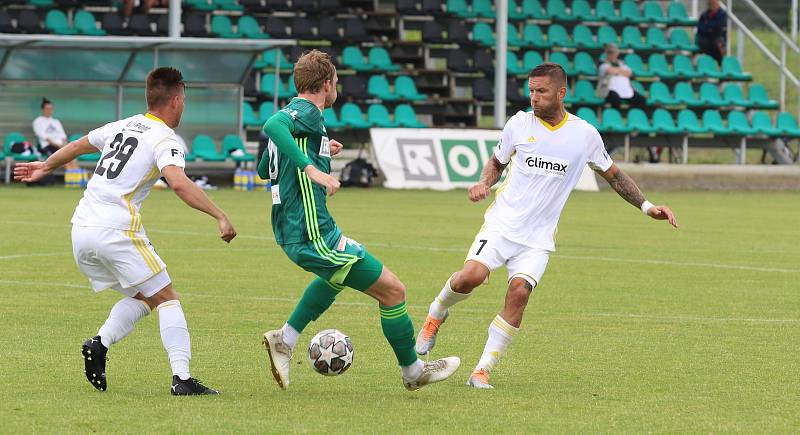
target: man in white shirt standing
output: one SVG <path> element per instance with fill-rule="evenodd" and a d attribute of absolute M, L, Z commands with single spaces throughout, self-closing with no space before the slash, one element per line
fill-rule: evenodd
<path fill-rule="evenodd" d="M 622 103 L 626 103 L 630 107 L 636 107 L 641 108 L 646 105 L 646 101 L 645 97 L 635 91 L 631 84 L 632 71 L 619 57 L 619 50 L 615 44 L 610 43 L 605 46 L 606 61 L 602 63 L 598 69 L 598 92 L 599 96 L 605 98 L 607 103 L 616 108 L 619 109 Z"/>
<path fill-rule="evenodd" d="M 32 126 L 34 132 L 37 137 L 40 152 L 45 155 L 51 155 L 67 144 L 67 136 L 63 127 L 60 121 L 53 117 L 54 107 L 53 103 L 46 98 L 43 98 L 40 106 L 41 110 L 41 115 L 34 119 Z M 68 169 L 74 169 L 78 167 L 74 161 L 63 165 Z"/>
<path fill-rule="evenodd" d="M 633 180 L 615 165 L 607 153 L 599 133 L 591 124 L 565 111 L 563 101 L 566 91 L 566 74 L 559 64 L 546 62 L 529 72 L 528 81 L 533 112 L 518 112 L 506 124 L 492 158 L 487 162 L 479 182 L 469 189 L 469 199 L 475 203 L 488 197 L 492 186 L 499 180 L 505 168 L 509 166 L 507 177 L 497 191 L 495 200 L 485 213 L 485 222 L 470 248 L 463 268 L 451 276 L 430 306 L 428 315 L 417 338 L 416 351 L 420 354 L 428 354 L 434 346 L 439 329 L 448 316 L 448 308 L 468 297 L 473 289 L 486 282 L 491 271 L 505 265 L 508 271 L 508 286 L 504 307 L 489 326 L 489 337 L 480 360 L 466 383 L 474 388 L 491 388 L 488 377 L 518 331 L 530 294 L 540 281 L 551 253 L 555 250 L 553 237 L 561 212 L 586 163 L 600 174 L 622 198 L 653 219 L 666 220 L 677 228 L 675 217 L 668 207 L 654 205 L 647 201 Z"/>
<path fill-rule="evenodd" d="M 76 262 L 96 292 L 112 288 L 126 296 L 116 303 L 96 336 L 85 341 L 82 347 L 86 378 L 97 390 L 105 391 L 107 386 L 105 367 L 107 349 L 131 333 L 136 323 L 155 309 L 159 312 L 160 333 L 172 370 L 171 395 L 215 395 L 220 393 L 203 385 L 189 374 L 191 351 L 189 332 L 182 306 L 163 262 L 148 239 L 141 222 L 140 207 L 155 182 L 163 175 L 172 189 L 186 204 L 215 218 L 222 241 L 229 242 L 236 236 L 236 231 L 225 214 L 184 173 L 184 151 L 176 139 L 174 129 L 180 122 L 185 103 L 185 86 L 181 73 L 175 68 L 163 67 L 150 72 L 145 83 L 148 112 L 107 124 L 63 147 L 43 162 L 17 163 L 13 174 L 18 181 L 35 182 L 80 155 L 102 151 L 102 156 L 71 220 L 73 252 Z"/>

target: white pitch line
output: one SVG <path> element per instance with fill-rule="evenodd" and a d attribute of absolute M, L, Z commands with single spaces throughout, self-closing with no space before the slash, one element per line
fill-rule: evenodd
<path fill-rule="evenodd" d="M 800 323 L 800 319 L 770 319 L 748 318 L 703 317 L 691 316 L 663 316 L 623 313 L 582 313 L 583 316 L 604 317 L 626 318 L 635 319 L 658 320 L 698 321 L 740 322 L 771 323 Z"/>
<path fill-rule="evenodd" d="M 4 279 L 0 279 L 0 284 L 7 284 L 30 285 L 39 285 L 61 287 L 77 288 L 86 289 L 90 289 L 90 284 L 81 285 L 69 283 L 59 282 L 35 281 L 8 280 Z"/>
<path fill-rule="evenodd" d="M 38 253 L 18 254 L 14 255 L 0 256 L 0 260 L 15 259 L 19 258 L 40 257 L 55 256 L 59 256 L 68 255 L 64 252 L 55 252 L 53 253 Z"/>

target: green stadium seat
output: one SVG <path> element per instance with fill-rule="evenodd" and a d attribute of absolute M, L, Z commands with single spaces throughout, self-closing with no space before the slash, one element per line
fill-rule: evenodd
<path fill-rule="evenodd" d="M 259 124 L 263 126 L 266 122 L 275 112 L 275 107 L 273 101 L 263 101 L 259 107 L 259 112 L 258 110 L 259 118 Z"/>
<path fill-rule="evenodd" d="M 771 117 L 767 113 L 759 111 L 752 114 L 752 127 L 759 133 L 764 134 L 770 136 L 781 136 L 782 134 L 781 130 L 777 128 L 773 125 Z"/>
<path fill-rule="evenodd" d="M 702 134 L 710 132 L 701 125 L 694 111 L 690 109 L 682 109 L 678 114 L 678 128 L 682 131 L 688 134 Z"/>
<path fill-rule="evenodd" d="M 620 5 L 620 16 L 624 22 L 635 24 L 643 23 L 647 21 L 641 14 L 641 12 L 638 6 L 635 1 L 629 0 L 623 0 Z"/>
<path fill-rule="evenodd" d="M 329 107 L 324 110 L 323 114 L 324 124 L 326 128 L 335 129 L 341 129 L 346 127 L 346 123 L 340 121 L 333 108 Z"/>
<path fill-rule="evenodd" d="M 428 126 L 418 121 L 416 117 L 416 113 L 412 107 L 407 104 L 399 104 L 395 109 L 394 116 L 395 114 L 395 120 L 399 126 L 411 128 L 424 128 Z"/>
<path fill-rule="evenodd" d="M 549 41 L 547 41 L 538 24 L 528 23 L 523 27 L 523 39 L 525 46 L 539 48 L 549 48 L 551 45 Z"/>
<path fill-rule="evenodd" d="M 627 127 L 633 132 L 644 134 L 656 133 L 656 129 L 652 126 L 646 113 L 642 109 L 634 108 L 627 112 Z"/>
<path fill-rule="evenodd" d="M 668 23 L 670 20 L 664 15 L 664 11 L 659 3 L 655 1 L 645 1 L 643 8 L 643 16 L 645 20 L 651 23 L 662 24 Z"/>
<path fill-rule="evenodd" d="M 547 19 L 547 14 L 541 4 L 539 0 L 522 0 L 521 12 L 524 17 L 532 19 L 537 19 L 542 20 Z"/>
<path fill-rule="evenodd" d="M 702 106 L 703 102 L 696 97 L 694 90 L 690 82 L 680 82 L 675 85 L 674 91 L 674 96 L 675 100 L 681 104 L 685 104 L 689 106 L 694 107 Z"/>
<path fill-rule="evenodd" d="M 98 151 L 97 152 L 88 154 L 83 154 L 77 157 L 77 161 L 82 161 L 95 162 L 99 161 L 102 156 L 102 152 Z M 68 142 L 73 142 L 82 138 L 85 134 L 76 133 L 78 134 L 73 134 L 68 137 Z"/>
<path fill-rule="evenodd" d="M 396 93 L 391 91 L 389 83 L 385 75 L 374 75 L 369 78 L 367 85 L 367 93 L 385 101 L 396 101 L 401 97 Z"/>
<path fill-rule="evenodd" d="M 240 38 L 243 36 L 239 33 L 233 31 L 233 26 L 231 21 L 229 17 L 224 15 L 213 15 L 211 21 L 211 33 L 217 37 L 226 38 Z"/>
<path fill-rule="evenodd" d="M 54 0 L 28 0 L 28 4 L 35 7 L 46 8 L 55 6 Z"/>
<path fill-rule="evenodd" d="M 184 0 L 184 4 L 190 9 L 194 9 L 202 11 L 212 11 L 217 8 L 207 0 Z"/>
<path fill-rule="evenodd" d="M 606 22 L 613 24 L 623 23 L 626 20 L 622 17 L 620 17 L 612 1 L 610 0 L 598 0 L 596 4 L 595 13 L 597 21 Z"/>
<path fill-rule="evenodd" d="M 587 52 L 577 52 L 573 59 L 573 73 L 577 75 L 593 76 L 597 76 L 597 66 L 594 61 L 593 57 Z"/>
<path fill-rule="evenodd" d="M 16 153 L 12 152 L 11 148 L 14 143 L 27 141 L 26 140 L 25 136 L 18 132 L 11 132 L 6 135 L 4 142 L 3 151 L 6 156 L 11 158 L 16 161 L 35 161 L 38 159 L 36 155 L 23 155 Z"/>
<path fill-rule="evenodd" d="M 108 33 L 106 31 L 98 28 L 94 17 L 90 11 L 80 10 L 75 13 L 74 20 L 74 25 L 79 34 L 91 36 L 104 36 Z"/>
<path fill-rule="evenodd" d="M 648 103 L 650 105 L 659 105 L 672 106 L 680 103 L 672 96 L 668 87 L 664 82 L 656 81 L 651 84 L 649 92 Z"/>
<path fill-rule="evenodd" d="M 604 98 L 597 96 L 595 89 L 592 83 L 586 80 L 578 80 L 575 85 L 573 94 L 574 98 L 573 103 L 591 106 L 598 106 L 604 104 Z"/>
<path fill-rule="evenodd" d="M 618 35 L 614 28 L 609 26 L 603 26 L 598 29 L 597 35 L 597 41 L 599 46 L 604 47 L 610 43 L 619 44 L 619 40 Z"/>
<path fill-rule="evenodd" d="M 676 0 L 670 3 L 668 8 L 668 12 L 667 16 L 670 24 L 675 25 L 694 26 L 697 24 L 697 20 L 690 18 L 686 9 L 682 1 Z"/>
<path fill-rule="evenodd" d="M 569 48 L 573 48 L 575 45 L 571 40 L 566 30 L 563 25 L 557 24 L 551 24 L 548 29 L 548 43 L 552 46 L 556 47 Z"/>
<path fill-rule="evenodd" d="M 294 73 L 292 73 L 287 80 L 288 88 L 288 97 L 294 97 L 298 94 L 295 82 L 295 77 Z"/>
<path fill-rule="evenodd" d="M 576 18 L 567 12 L 566 6 L 562 0 L 548 0 L 546 8 L 547 15 L 551 20 L 556 21 L 567 22 L 571 22 L 576 20 Z"/>
<path fill-rule="evenodd" d="M 222 146 L 222 154 L 236 162 L 246 162 L 255 161 L 255 155 L 248 153 L 240 136 L 230 134 L 223 137 Z"/>
<path fill-rule="evenodd" d="M 360 72 L 373 70 L 373 66 L 366 62 L 363 54 L 360 48 L 356 46 L 346 46 L 342 52 L 342 61 L 343 65 Z"/>
<path fill-rule="evenodd" d="M 407 76 L 399 76 L 395 81 L 395 93 L 402 99 L 417 101 L 426 100 L 427 96 L 418 92 L 415 84 L 412 78 Z"/>
<path fill-rule="evenodd" d="M 253 126 L 259 126 L 264 125 L 259 122 L 260 121 L 258 117 L 250 104 L 245 101 L 242 104 L 242 121 L 244 127 Z"/>
<path fill-rule="evenodd" d="M 568 76 L 572 76 L 574 72 L 572 67 L 566 54 L 562 52 L 551 52 L 549 60 L 551 62 L 556 63 L 562 66 L 566 72 Z"/>
<path fill-rule="evenodd" d="M 218 151 L 216 145 L 211 137 L 201 134 L 195 137 L 192 144 L 192 154 L 205 161 L 214 162 L 219 162 L 224 161 L 227 157 L 226 155 Z"/>
<path fill-rule="evenodd" d="M 466 0 L 447 0 L 446 5 L 446 9 L 449 14 L 455 15 L 461 18 L 472 18 L 473 14 L 469 10 Z"/>
<path fill-rule="evenodd" d="M 667 41 L 666 37 L 661 29 L 656 27 L 649 27 L 646 33 L 646 43 L 649 48 L 654 48 L 662 51 L 666 51 L 675 49 L 675 45 L 668 41 Z"/>
<path fill-rule="evenodd" d="M 594 36 L 591 30 L 586 26 L 582 24 L 578 24 L 573 30 L 573 37 L 574 45 L 579 49 L 598 49 L 602 47 L 599 43 L 594 40 Z"/>
<path fill-rule="evenodd" d="M 733 111 L 728 113 L 728 125 L 731 129 L 734 134 L 743 135 L 748 136 L 757 134 L 757 130 L 751 126 L 744 112 L 738 111 Z"/>
<path fill-rule="evenodd" d="M 721 72 L 717 63 L 712 57 L 706 54 L 700 54 L 697 59 L 697 72 L 701 77 L 714 78 L 718 79 L 723 77 L 722 71 Z"/>
<path fill-rule="evenodd" d="M 78 33 L 77 30 L 71 27 L 65 14 L 60 9 L 53 9 L 48 12 L 45 19 L 45 27 L 53 33 L 59 35 L 74 35 Z"/>
<path fill-rule="evenodd" d="M 654 53 L 649 56 L 648 61 L 648 71 L 649 71 L 663 79 L 673 79 L 679 76 L 678 74 L 672 70 L 664 55 L 660 53 Z"/>
<path fill-rule="evenodd" d="M 800 137 L 800 129 L 796 120 L 792 114 L 787 112 L 782 112 L 778 114 L 777 119 L 776 125 L 783 135 L 788 136 L 796 137 Z"/>
<path fill-rule="evenodd" d="M 359 106 L 352 102 L 348 102 L 343 105 L 340 110 L 340 119 L 348 126 L 357 129 L 366 129 L 370 127 L 370 123 L 365 119 L 362 111 Z"/>
<path fill-rule="evenodd" d="M 213 5 L 214 9 L 220 10 L 231 11 L 243 11 L 244 7 L 238 4 L 237 0 L 213 0 Z"/>
<path fill-rule="evenodd" d="M 373 47 L 369 50 L 368 57 L 368 63 L 374 70 L 390 72 L 399 71 L 402 67 L 393 63 L 389 54 L 384 47 Z"/>
<path fill-rule="evenodd" d="M 730 56 L 725 56 L 722 61 L 722 69 L 721 74 L 726 78 L 730 80 L 741 81 L 748 81 L 752 80 L 752 75 L 748 73 L 743 72 L 740 64 L 737 58 Z"/>
<path fill-rule="evenodd" d="M 372 104 L 368 107 L 367 114 L 367 121 L 374 126 L 379 127 L 390 128 L 397 127 L 397 123 L 391 119 L 388 109 L 383 104 Z"/>
<path fill-rule="evenodd" d="M 589 22 L 597 20 L 593 13 L 588 1 L 584 0 L 573 0 L 571 7 L 571 14 L 575 20 L 582 22 Z"/>
<path fill-rule="evenodd" d="M 496 14 L 494 8 L 494 2 L 491 0 L 473 0 L 472 7 L 472 13 L 475 17 L 490 18 L 495 18 Z M 509 9 L 511 8 L 511 4 L 509 4 Z"/>
<path fill-rule="evenodd" d="M 496 43 L 495 35 L 494 35 L 492 27 L 487 23 L 483 22 L 479 22 L 474 25 L 471 39 L 485 46 L 493 47 Z"/>
<path fill-rule="evenodd" d="M 576 116 L 593 126 L 597 129 L 602 132 L 601 128 L 601 124 L 597 118 L 595 111 L 593 109 L 586 107 L 582 107 L 577 109 Z"/>
<path fill-rule="evenodd" d="M 616 133 L 628 133 L 632 130 L 627 125 L 617 109 L 608 107 L 603 110 L 601 124 L 604 131 Z"/>
<path fill-rule="evenodd" d="M 769 98 L 766 89 L 760 84 L 756 83 L 749 86 L 749 101 L 751 106 L 764 109 L 777 109 L 779 106 L 778 102 Z"/>
<path fill-rule="evenodd" d="M 634 53 L 628 53 L 624 59 L 624 63 L 630 68 L 632 72 L 634 77 L 639 78 L 649 78 L 655 75 L 651 72 L 646 70 L 643 62 L 641 58 L 638 54 Z"/>
<path fill-rule="evenodd" d="M 261 75 L 260 91 L 264 94 L 269 97 L 273 97 L 277 94 L 279 98 L 288 98 L 294 96 L 288 89 L 288 85 L 283 82 L 279 80 L 279 88 L 275 90 L 275 73 L 267 73 Z"/>
<path fill-rule="evenodd" d="M 733 83 L 729 83 L 724 86 L 723 92 L 723 99 L 726 105 L 730 105 L 744 107 L 750 107 L 751 105 L 749 101 L 744 97 L 744 94 L 739 84 Z"/>
<path fill-rule="evenodd" d="M 641 95 L 646 98 L 647 97 L 647 93 L 644 87 L 641 82 L 637 81 L 631 81 L 631 85 L 634 90 Z"/>
<path fill-rule="evenodd" d="M 544 62 L 542 55 L 536 51 L 529 51 L 524 54 L 523 60 L 523 68 L 528 71 L 532 70 L 534 68 Z"/>
<path fill-rule="evenodd" d="M 647 43 L 643 42 L 642 35 L 638 27 L 632 26 L 627 26 L 623 29 L 622 36 L 621 48 L 630 48 L 636 50 L 644 50 L 650 48 Z"/>
<path fill-rule="evenodd" d="M 679 134 L 683 132 L 683 130 L 677 126 L 670 112 L 662 108 L 658 108 L 653 113 L 652 126 L 657 133 L 664 134 Z"/>
<path fill-rule="evenodd" d="M 512 75 L 527 74 L 528 70 L 525 69 L 521 64 L 518 58 L 516 53 L 512 51 L 507 51 L 507 57 L 506 61 L 507 67 L 507 73 Z"/>
<path fill-rule="evenodd" d="M 517 28 L 514 24 L 510 23 L 507 26 L 507 42 L 508 46 L 515 47 L 521 47 L 526 46 L 525 41 L 521 38 Z"/>
<path fill-rule="evenodd" d="M 703 103 L 707 105 L 714 106 L 721 106 L 725 105 L 725 101 L 724 101 L 716 84 L 706 82 L 701 84 L 699 91 L 699 100 Z"/>
<path fill-rule="evenodd" d="M 673 71 L 677 77 L 684 78 L 697 78 L 701 76 L 701 75 L 694 67 L 691 60 L 687 56 L 683 55 L 674 56 L 672 65 L 673 67 Z"/>
<path fill-rule="evenodd" d="M 248 15 L 244 15 L 238 19 L 238 32 L 244 37 L 251 39 L 268 39 L 271 37 L 262 30 L 256 19 Z"/>
<path fill-rule="evenodd" d="M 277 66 L 276 51 L 280 53 L 280 71 L 286 71 L 291 70 L 293 66 L 286 57 L 283 51 L 278 48 L 273 48 L 264 51 L 254 63 L 253 66 L 254 69 L 261 69 L 274 68 Z"/>
<path fill-rule="evenodd" d="M 509 20 L 515 20 L 513 21 L 523 20 L 526 18 L 518 2 L 514 0 L 510 0 L 508 3 L 508 16 Z"/>
<path fill-rule="evenodd" d="M 670 36 L 669 40 L 670 42 L 676 50 L 695 52 L 698 50 L 697 46 L 690 38 L 688 34 L 684 29 L 676 28 L 672 28 L 670 31 Z"/>
<path fill-rule="evenodd" d="M 718 110 L 707 110 L 703 112 L 703 126 L 709 131 L 715 134 L 728 135 L 733 133 L 732 129 L 728 126 L 725 125 L 720 114 Z"/>

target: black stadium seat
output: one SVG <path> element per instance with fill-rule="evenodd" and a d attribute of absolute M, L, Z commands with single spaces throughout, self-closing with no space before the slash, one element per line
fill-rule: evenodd
<path fill-rule="evenodd" d="M 472 44 L 467 27 L 460 21 L 454 20 L 449 23 L 447 28 L 448 38 L 450 42 L 461 44 Z"/>
<path fill-rule="evenodd" d="M 442 15 L 445 13 L 443 7 L 442 7 L 444 2 L 440 0 L 422 0 L 422 12 L 427 15 Z"/>
<path fill-rule="evenodd" d="M 491 80 L 484 78 L 480 78 L 475 80 L 472 87 L 473 91 L 473 97 L 480 101 L 493 101 L 494 97 L 494 86 Z"/>
<path fill-rule="evenodd" d="M 294 12 L 302 12 L 311 13 L 316 11 L 317 7 L 314 0 L 292 0 L 292 8 Z"/>
<path fill-rule="evenodd" d="M 117 35 L 128 36 L 132 34 L 129 30 L 125 28 L 122 18 L 119 14 L 110 12 L 104 14 L 102 20 L 101 24 L 102 28 L 112 35 Z"/>
<path fill-rule="evenodd" d="M 291 11 L 292 9 L 288 4 L 288 2 L 284 0 L 265 0 L 266 5 L 268 9 L 276 11 Z"/>
<path fill-rule="evenodd" d="M 399 14 L 408 15 L 415 15 L 423 13 L 418 0 L 398 0 L 396 3 L 396 10 Z"/>
<path fill-rule="evenodd" d="M 56 0 L 56 5 L 60 8 L 64 9 L 69 8 L 74 8 L 79 6 L 80 2 L 76 0 Z"/>
<path fill-rule="evenodd" d="M 298 39 L 315 39 L 316 37 L 313 30 L 314 30 L 315 24 L 311 19 L 304 17 L 295 17 L 291 23 L 292 37 Z"/>
<path fill-rule="evenodd" d="M 443 36 L 443 28 L 441 24 L 435 21 L 428 21 L 423 24 L 422 33 L 422 41 L 429 43 L 434 43 L 439 44 L 448 43 L 451 41 Z"/>
<path fill-rule="evenodd" d="M 20 14 L 17 23 L 18 30 L 25 33 L 48 33 L 48 31 L 43 28 L 41 20 L 38 14 L 32 10 L 23 10 Z"/>
<path fill-rule="evenodd" d="M 128 30 L 136 35 L 141 36 L 155 36 L 158 34 L 152 30 L 151 26 L 151 22 L 146 14 L 135 14 L 131 16 L 128 26 Z"/>
<path fill-rule="evenodd" d="M 365 99 L 369 98 L 369 94 L 367 92 L 367 84 L 366 80 L 358 76 L 345 76 L 340 79 L 342 86 L 342 94 L 357 99 Z"/>
<path fill-rule="evenodd" d="M 183 36 L 192 37 L 210 37 L 209 33 L 206 27 L 206 21 L 205 14 L 201 13 L 190 13 L 186 19 L 184 26 Z"/>
<path fill-rule="evenodd" d="M 364 42 L 371 41 L 374 39 L 367 34 L 365 23 L 362 19 L 350 18 L 345 21 L 344 28 L 344 39 L 348 41 L 357 42 Z"/>
<path fill-rule="evenodd" d="M 0 10 L 0 33 L 17 33 L 18 31 L 13 25 L 11 18 L 5 10 Z"/>
<path fill-rule="evenodd" d="M 271 38 L 283 39 L 292 37 L 287 32 L 287 23 L 281 18 L 274 17 L 270 16 L 265 23 L 265 31 L 269 34 Z"/>
<path fill-rule="evenodd" d="M 251 12 L 268 12 L 270 9 L 266 6 L 262 0 L 239 0 L 239 4 L 244 7 L 246 11 Z"/>
<path fill-rule="evenodd" d="M 447 57 L 447 70 L 455 72 L 475 72 L 476 68 L 470 65 L 468 60 L 468 56 L 466 52 L 460 49 L 458 50 L 452 50 L 448 52 Z"/>
<path fill-rule="evenodd" d="M 156 33 L 160 36 L 167 36 L 169 33 L 169 14 L 161 14 L 158 18 L 156 24 Z"/>
<path fill-rule="evenodd" d="M 342 11 L 342 6 L 339 0 L 319 0 L 319 10 L 327 12 L 334 12 L 334 13 Z"/>
<path fill-rule="evenodd" d="M 487 50 L 476 50 L 473 57 L 474 61 L 474 65 L 478 70 L 487 74 L 492 74 L 494 71 L 494 52 Z"/>
<path fill-rule="evenodd" d="M 340 26 L 339 25 L 339 20 L 333 18 L 327 17 L 321 19 L 318 30 L 318 38 L 324 40 L 329 40 L 332 42 L 342 42 L 343 40 L 342 36 L 339 33 Z"/>

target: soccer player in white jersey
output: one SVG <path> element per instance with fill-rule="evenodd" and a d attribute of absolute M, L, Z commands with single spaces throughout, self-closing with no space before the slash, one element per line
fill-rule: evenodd
<path fill-rule="evenodd" d="M 566 74 L 560 65 L 547 62 L 536 67 L 527 75 L 533 112 L 518 112 L 506 124 L 493 156 L 483 170 L 480 181 L 469 189 L 469 199 L 475 203 L 488 197 L 492 186 L 498 181 L 506 166 L 510 165 L 508 175 L 497 191 L 495 201 L 486 211 L 484 224 L 474 240 L 462 269 L 451 276 L 430 306 L 428 315 L 417 338 L 416 351 L 420 354 L 428 354 L 434 346 L 439 328 L 448 316 L 448 308 L 468 298 L 473 289 L 486 282 L 491 271 L 505 265 L 508 272 L 508 286 L 504 307 L 489 325 L 489 336 L 480 360 L 467 381 L 467 385 L 477 388 L 491 388 L 488 377 L 518 331 L 530 294 L 542 278 L 550 254 L 555 248 L 553 237 L 563 207 L 587 163 L 606 180 L 621 197 L 653 219 L 666 220 L 677 228 L 675 217 L 668 207 L 654 205 L 647 201 L 633 180 L 615 165 L 607 153 L 598 131 L 587 122 L 565 111 L 563 101 L 566 91 Z"/>
<path fill-rule="evenodd" d="M 25 182 L 36 181 L 81 155 L 102 151 L 102 156 L 71 220 L 73 252 L 75 260 L 95 291 L 114 289 L 126 296 L 115 304 L 96 336 L 84 342 L 82 349 L 87 380 L 98 390 L 106 390 L 105 360 L 108 348 L 128 335 L 136 323 L 153 309 L 158 310 L 161 336 L 173 373 L 171 391 L 173 395 L 219 394 L 216 390 L 208 388 L 190 375 L 189 366 L 191 351 L 188 327 L 178 295 L 173 288 L 165 264 L 155 252 L 141 224 L 140 207 L 156 180 L 164 176 L 172 189 L 186 204 L 215 218 L 223 241 L 230 242 L 237 234 L 227 216 L 184 173 L 185 161 L 183 148 L 178 143 L 173 129 L 179 124 L 185 103 L 185 87 L 181 73 L 176 68 L 164 67 L 151 71 L 146 80 L 147 112 L 105 125 L 60 149 L 43 162 L 20 163 L 15 166 L 14 179 Z"/>

